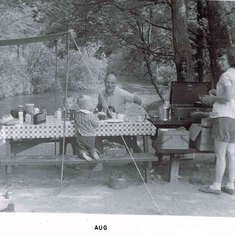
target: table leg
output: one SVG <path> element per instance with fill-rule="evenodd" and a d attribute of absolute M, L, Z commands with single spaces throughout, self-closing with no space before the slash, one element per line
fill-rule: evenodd
<path fill-rule="evenodd" d="M 63 138 L 60 138 L 59 141 L 59 155 L 62 155 L 63 153 Z"/>
<path fill-rule="evenodd" d="M 168 181 L 172 183 L 176 183 L 178 181 L 179 173 L 180 157 L 175 155 L 176 154 L 171 154 L 170 157 L 169 171 L 168 174 Z"/>
<path fill-rule="evenodd" d="M 9 161 L 13 160 L 12 159 L 12 151 L 11 144 L 10 140 L 6 140 L 6 159 Z M 11 164 L 8 163 L 5 167 L 5 174 L 9 174 L 12 173 L 12 168 Z"/>
<path fill-rule="evenodd" d="M 150 172 L 152 168 L 152 162 L 147 162 L 145 165 L 145 183 L 147 183 L 149 181 L 150 177 Z M 149 136 L 143 136 L 143 144 L 144 152 L 147 152 L 145 153 L 149 152 Z"/>
<path fill-rule="evenodd" d="M 149 152 L 149 144 L 148 146 L 149 142 L 148 144 L 149 139 L 149 136 L 143 136 L 143 142 L 144 152 Z"/>
<path fill-rule="evenodd" d="M 144 165 L 145 169 L 145 183 L 148 183 L 150 178 L 150 172 L 152 168 L 152 162 L 149 162 L 145 163 L 145 167 Z"/>
<path fill-rule="evenodd" d="M 54 146 L 54 154 L 56 157 L 57 153 L 57 143 L 55 139 Z"/>

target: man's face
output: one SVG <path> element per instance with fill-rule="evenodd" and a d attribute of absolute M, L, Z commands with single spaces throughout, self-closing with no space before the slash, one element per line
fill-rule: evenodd
<path fill-rule="evenodd" d="M 217 63 L 222 72 L 226 71 L 230 66 L 229 64 L 227 55 L 224 55 L 222 56 L 217 59 Z"/>
<path fill-rule="evenodd" d="M 112 94 L 114 91 L 116 87 L 117 81 L 115 76 L 111 74 L 109 75 L 108 76 L 105 82 L 105 90 L 107 94 Z"/>

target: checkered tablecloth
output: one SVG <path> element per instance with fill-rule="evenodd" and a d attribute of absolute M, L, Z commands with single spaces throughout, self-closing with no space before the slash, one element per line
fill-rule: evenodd
<path fill-rule="evenodd" d="M 64 127 L 64 122 L 56 120 L 53 116 L 48 116 L 46 123 L 35 125 L 28 124 L 7 126 L 2 126 L 0 133 L 0 139 L 25 139 L 48 138 L 59 138 L 64 136 L 70 137 L 75 135 L 75 127 L 73 122 L 66 121 Z M 131 136 L 140 135 L 155 135 L 156 130 L 155 126 L 148 121 L 136 122 L 136 121 L 112 123 L 104 121 L 100 121 L 100 124 L 96 132 L 96 136 L 108 136 L 133 135 Z"/>

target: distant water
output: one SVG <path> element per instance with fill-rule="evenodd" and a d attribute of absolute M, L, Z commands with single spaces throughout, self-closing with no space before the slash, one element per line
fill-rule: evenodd
<path fill-rule="evenodd" d="M 46 108 L 48 114 L 54 114 L 55 110 L 60 106 L 62 105 L 63 94 L 59 94 L 58 92 L 50 92 L 48 93 L 39 94 L 33 95 L 26 95 L 10 97 L 0 100 L 0 117 L 5 114 L 9 114 L 10 110 L 18 106 L 19 105 L 23 105 L 27 103 L 33 103 L 37 106 L 38 106 L 42 108 Z M 135 83 L 123 83 L 122 82 L 121 87 L 129 91 L 130 92 L 135 94 L 142 98 L 144 104 L 146 104 L 150 103 L 159 99 L 154 89 L 151 85 L 146 85 Z M 97 101 L 97 97 L 99 89 L 98 88 L 95 92 L 93 91 L 85 91 L 71 92 L 69 93 L 85 94 L 89 93 L 89 94 L 93 99 L 94 105 L 96 105 Z"/>

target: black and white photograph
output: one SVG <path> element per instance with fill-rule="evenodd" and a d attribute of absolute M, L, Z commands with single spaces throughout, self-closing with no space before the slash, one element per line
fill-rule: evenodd
<path fill-rule="evenodd" d="M 33 228 L 30 234 L 51 234 L 53 230 L 58 234 L 79 234 L 79 223 L 83 233 L 92 234 L 130 233 L 141 234 L 183 234 L 184 229 L 197 220 L 189 234 L 205 234 L 228 230 L 230 222 L 234 223 L 235 211 L 235 27 L 235 1 L 207 0 L 0 0 L 0 192 L 0 221 L 10 220 L 5 225 L 16 233 L 21 222 L 28 222 Z M 37 230 L 35 221 L 40 221 L 45 227 L 52 215 L 54 227 L 47 230 Z M 206 231 L 200 228 L 200 223 L 211 225 Z M 215 227 L 222 223 L 226 229 L 220 230 Z M 68 230 L 57 228 L 64 224 Z M 30 225 L 23 230 L 25 235 Z M 77 228 L 72 231 L 71 223 Z"/>

